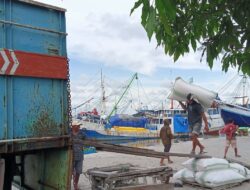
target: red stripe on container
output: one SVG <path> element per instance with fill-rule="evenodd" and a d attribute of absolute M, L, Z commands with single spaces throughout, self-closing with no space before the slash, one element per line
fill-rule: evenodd
<path fill-rule="evenodd" d="M 16 62 L 13 58 L 13 55 L 11 58 L 11 51 L 7 50 L 5 50 L 6 54 L 9 59 L 10 63 L 4 75 L 25 76 L 47 78 L 67 79 L 68 68 L 67 67 L 67 58 L 65 57 L 55 56 L 43 55 L 45 54 L 30 53 L 19 51 L 13 51 L 16 58 Z M 0 66 L 4 64 L 4 60 L 2 57 L 0 60 Z M 14 69 L 14 73 L 11 73 L 11 71 L 16 66 L 16 70 Z"/>
<path fill-rule="evenodd" d="M 6 55 L 8 58 L 10 62 L 8 68 L 7 67 L 6 73 L 10 73 L 11 68 L 12 68 L 14 63 L 12 59 L 9 51 L 5 50 Z"/>

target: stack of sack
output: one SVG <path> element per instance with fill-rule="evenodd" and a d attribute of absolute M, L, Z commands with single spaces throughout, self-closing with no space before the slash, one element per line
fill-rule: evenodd
<path fill-rule="evenodd" d="M 237 163 L 229 163 L 227 160 L 218 158 L 196 159 L 193 158 L 188 160 L 181 164 L 185 167 L 185 168 L 181 170 L 174 174 L 173 178 L 175 182 L 180 181 L 185 183 L 186 182 L 197 183 L 203 186 L 212 188 L 234 183 L 239 183 L 250 179 L 250 170 L 243 166 Z"/>

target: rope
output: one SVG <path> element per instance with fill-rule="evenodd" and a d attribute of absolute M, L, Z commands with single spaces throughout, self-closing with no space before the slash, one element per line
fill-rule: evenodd
<path fill-rule="evenodd" d="M 142 106 L 141 105 L 140 95 L 139 90 L 139 79 L 137 79 L 137 85 L 138 99 L 138 107 Z"/>
<path fill-rule="evenodd" d="M 237 74 L 223 86 L 219 89 L 218 88 L 218 93 L 221 93 L 232 84 L 233 80 L 234 82 L 235 80 L 238 76 L 238 74 Z"/>
<path fill-rule="evenodd" d="M 152 104 L 150 100 L 149 102 L 149 99 L 145 90 L 143 86 L 142 85 L 141 81 L 138 79 L 139 83 L 139 84 L 141 87 L 144 93 L 145 97 L 148 102 L 148 106 L 149 104 L 152 108 Z"/>

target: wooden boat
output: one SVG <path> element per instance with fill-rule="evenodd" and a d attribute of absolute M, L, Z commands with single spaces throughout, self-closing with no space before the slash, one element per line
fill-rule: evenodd
<path fill-rule="evenodd" d="M 242 127 L 250 127 L 250 109 L 241 106 L 225 103 L 220 103 L 219 106 L 221 111 L 221 115 L 225 123 L 229 119 L 233 119 L 235 123 L 236 124 Z"/>

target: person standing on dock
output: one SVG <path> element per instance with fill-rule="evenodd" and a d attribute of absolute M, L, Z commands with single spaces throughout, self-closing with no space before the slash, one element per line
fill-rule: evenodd
<path fill-rule="evenodd" d="M 226 144 L 224 153 L 224 157 L 225 159 L 230 145 L 231 145 L 233 149 L 234 147 L 235 157 L 241 157 L 238 153 L 236 138 L 236 132 L 238 129 L 238 125 L 235 125 L 233 120 L 232 119 L 228 119 L 228 120 L 225 126 L 220 131 L 220 133 L 225 134 L 226 134 Z"/>
<path fill-rule="evenodd" d="M 205 126 L 205 131 L 208 132 L 209 130 L 208 126 L 208 122 L 206 116 L 204 112 L 204 109 L 197 99 L 193 94 L 189 93 L 187 96 L 187 103 L 185 106 L 180 100 L 179 102 L 182 108 L 188 112 L 188 119 L 189 129 L 191 134 L 190 134 L 192 142 L 192 149 L 191 154 L 195 154 L 195 150 L 197 145 L 200 149 L 200 154 L 206 153 L 204 150 L 205 147 L 201 144 L 198 138 L 199 135 L 201 131 L 202 125 L 202 119 L 203 119 Z"/>
<path fill-rule="evenodd" d="M 171 141 L 173 139 L 173 135 L 171 129 L 169 125 L 169 123 L 168 119 L 165 119 L 164 122 L 164 126 L 161 128 L 160 133 L 160 137 L 162 141 L 162 143 L 164 146 L 164 152 L 168 152 L 167 153 L 170 151 L 171 145 L 172 144 Z M 164 158 L 161 158 L 160 163 L 161 166 L 164 165 Z M 169 163 L 173 163 L 173 161 L 171 161 L 169 156 L 167 156 L 168 162 Z"/>
<path fill-rule="evenodd" d="M 72 173 L 73 179 L 74 190 L 78 190 L 78 184 L 81 173 L 82 175 L 83 159 L 83 145 L 81 141 L 85 139 L 85 135 L 80 131 L 80 127 L 81 123 L 77 121 L 73 121 L 72 124 L 72 134 L 71 132 L 73 151 L 73 164 L 72 169 L 73 169 Z"/>

